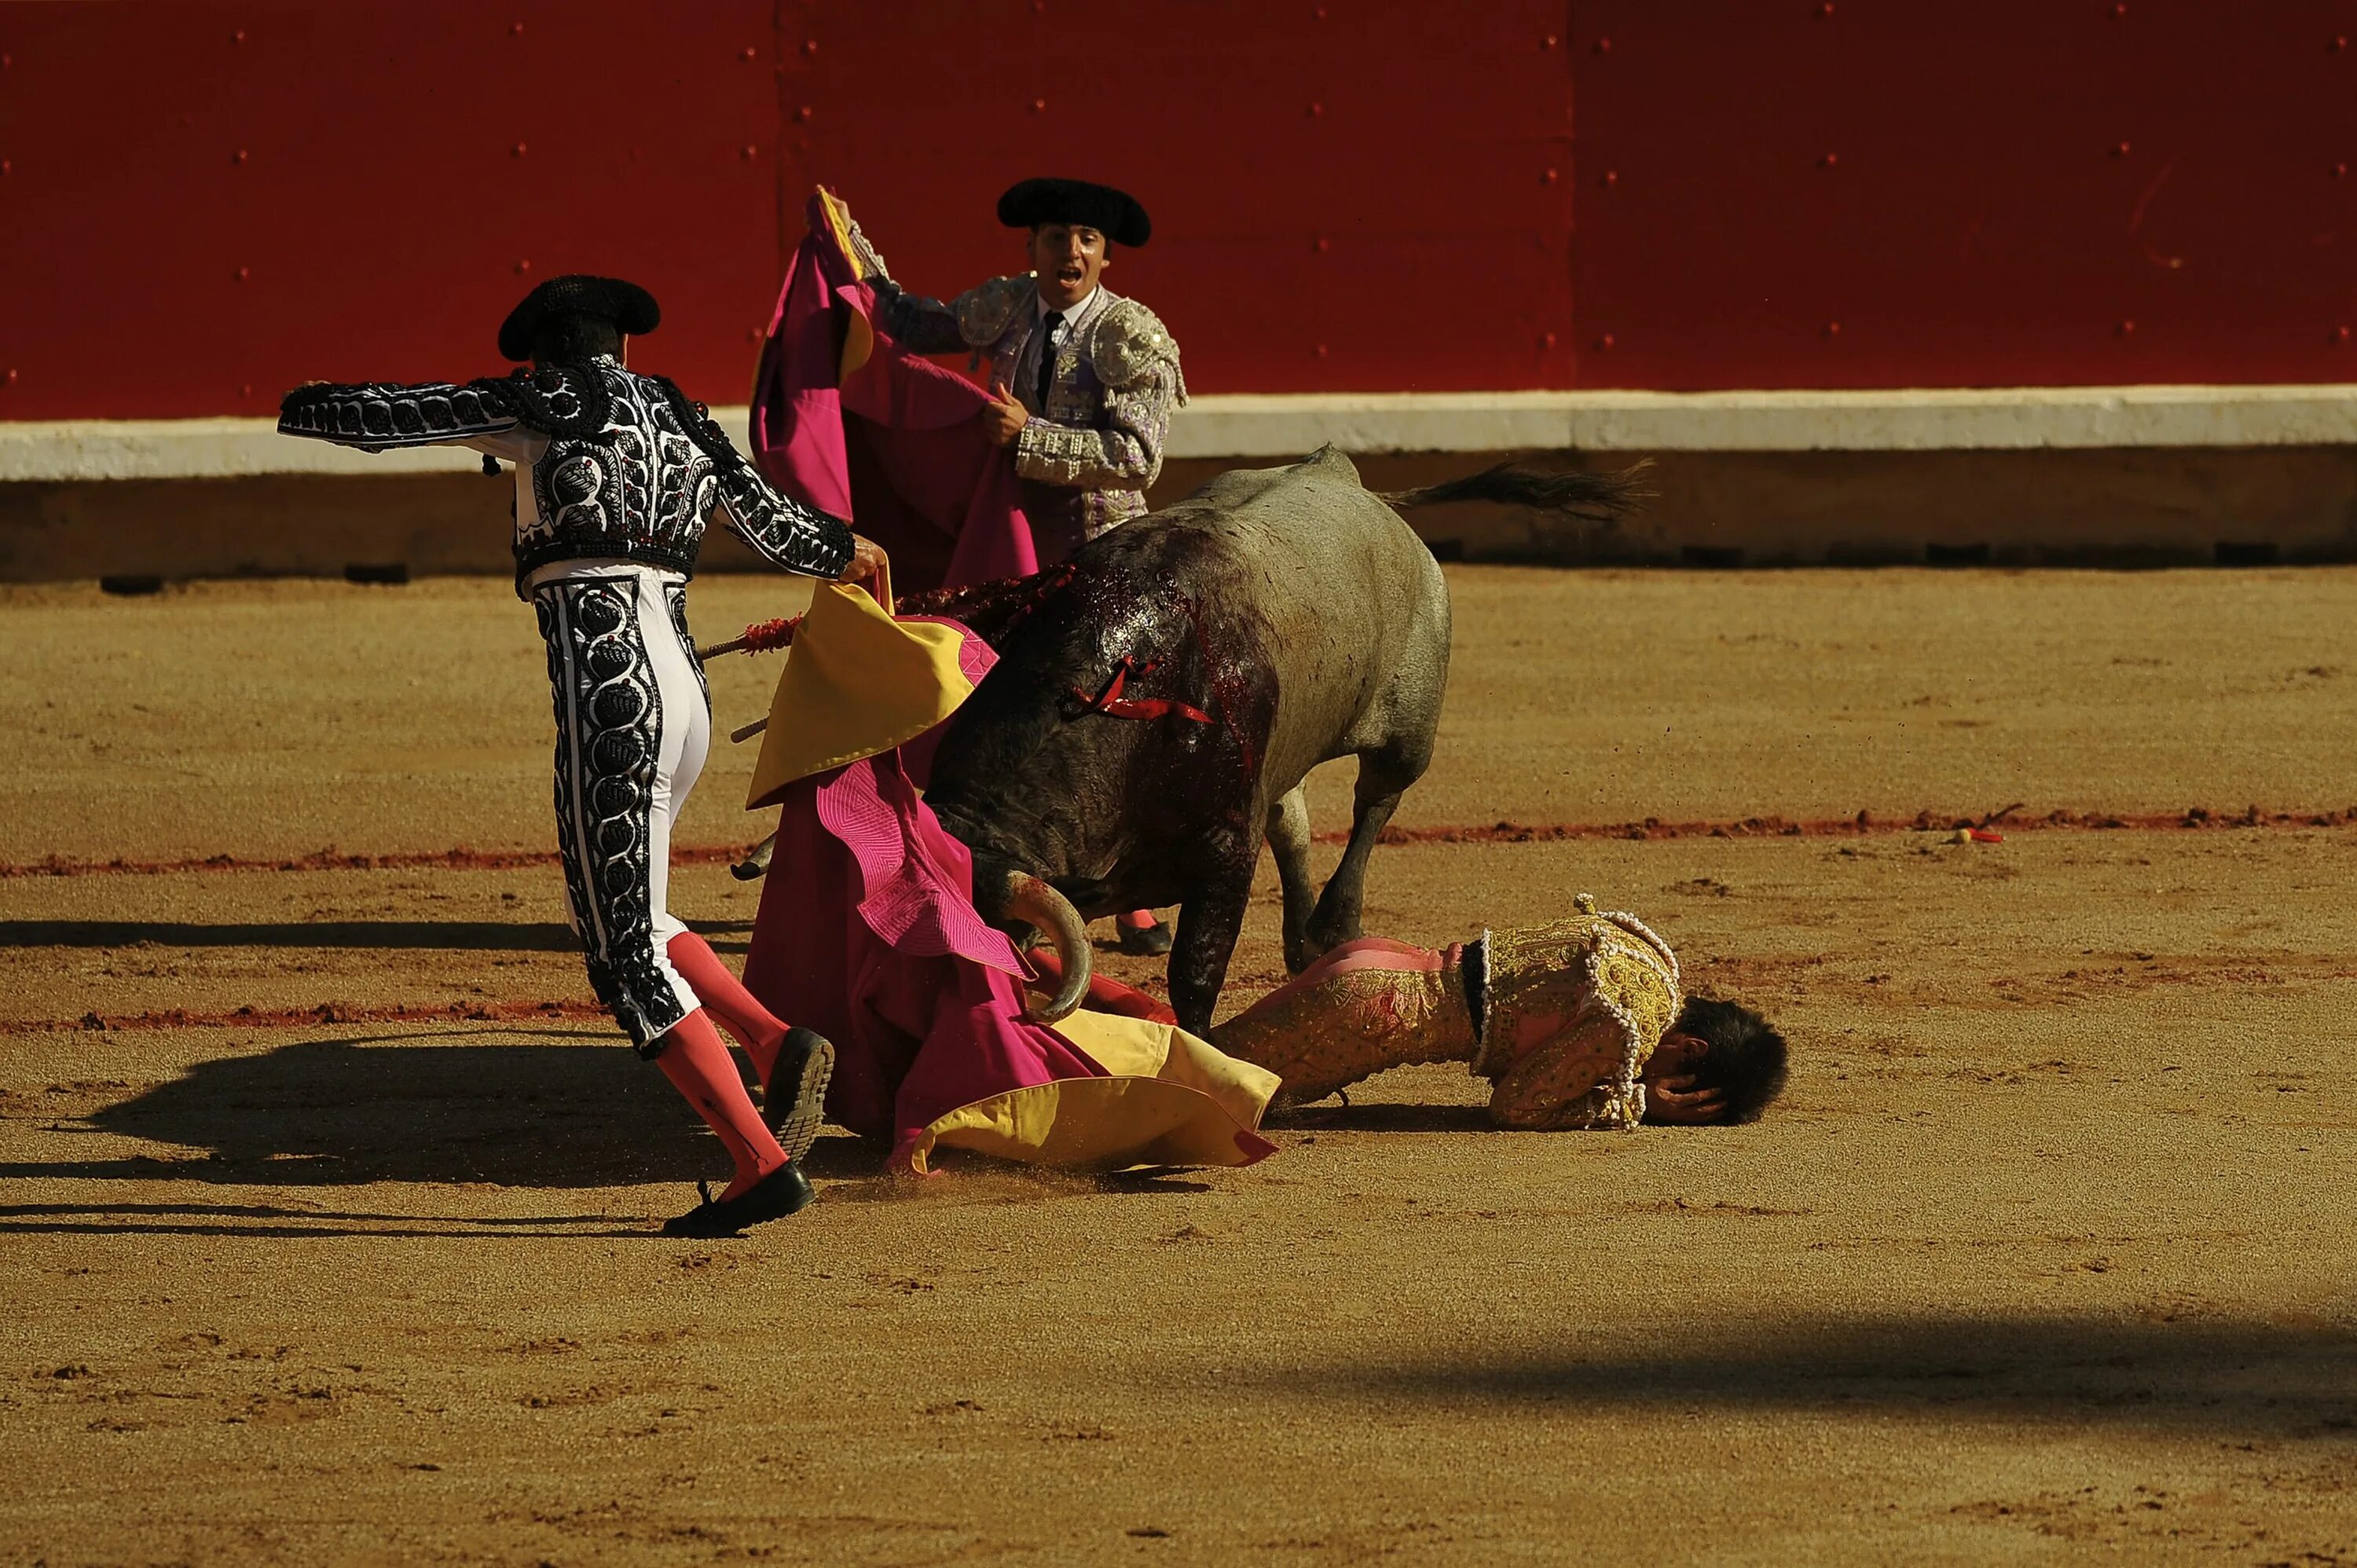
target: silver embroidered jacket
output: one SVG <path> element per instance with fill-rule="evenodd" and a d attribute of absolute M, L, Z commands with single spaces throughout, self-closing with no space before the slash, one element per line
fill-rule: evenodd
<path fill-rule="evenodd" d="M 290 392 L 283 403 L 279 431 L 372 451 L 428 445 L 462 445 L 517 463 L 514 552 L 518 584 L 542 565 L 572 559 L 623 559 L 693 575 L 707 520 L 718 517 L 770 563 L 796 574 L 833 578 L 852 558 L 853 539 L 846 524 L 774 491 L 739 454 L 706 411 L 664 378 L 639 375 L 603 357 L 581 363 L 549 364 L 470 383 L 314 385 Z"/>
<path fill-rule="evenodd" d="M 904 293 L 887 277 L 873 278 L 888 330 L 907 348 L 924 354 L 968 350 L 974 365 L 987 360 L 993 379 L 1004 381 L 1032 416 L 1015 442 L 1017 474 L 1027 481 L 1027 510 L 1061 553 L 1146 510 L 1143 492 L 1159 474 L 1171 411 L 1187 401 L 1178 347 L 1157 316 L 1142 305 L 1100 287 L 1066 330 L 1057 353 L 1046 407 L 1038 406 L 1038 293 L 1033 277 L 1026 274 L 992 280 L 945 303 Z"/>

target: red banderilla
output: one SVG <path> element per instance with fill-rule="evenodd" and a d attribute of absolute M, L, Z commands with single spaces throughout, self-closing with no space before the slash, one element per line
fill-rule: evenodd
<path fill-rule="evenodd" d="M 1083 712 L 1095 712 L 1129 719 L 1153 719 L 1175 714 L 1194 723 L 1210 724 L 1213 721 L 1206 712 L 1180 700 L 1166 698 L 1127 698 L 1120 695 L 1132 674 L 1142 680 L 1160 666 L 1160 660 L 1151 660 L 1140 666 L 1130 657 L 1122 658 L 1103 689 L 1093 696 L 1076 685 L 1071 689 L 1083 705 Z"/>

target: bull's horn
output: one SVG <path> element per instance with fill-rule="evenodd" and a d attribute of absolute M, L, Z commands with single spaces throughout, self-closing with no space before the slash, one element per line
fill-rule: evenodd
<path fill-rule="evenodd" d="M 1005 918 L 1023 920 L 1038 928 L 1056 950 L 1063 971 L 1061 983 L 1054 997 L 1043 1008 L 1027 1002 L 1027 1016 L 1039 1023 L 1054 1023 L 1076 1010 L 1087 993 L 1092 975 L 1092 953 L 1084 923 L 1075 907 L 1062 895 L 1039 877 L 1009 873 L 1002 908 Z"/>

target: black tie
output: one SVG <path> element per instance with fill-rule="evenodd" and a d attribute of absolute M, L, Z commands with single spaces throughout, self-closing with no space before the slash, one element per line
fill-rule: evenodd
<path fill-rule="evenodd" d="M 1056 354 L 1055 334 L 1064 319 L 1060 312 L 1050 311 L 1044 314 L 1041 326 L 1041 344 L 1037 388 L 1037 413 L 1044 418 L 1049 411 L 1050 392 L 1054 380 Z"/>

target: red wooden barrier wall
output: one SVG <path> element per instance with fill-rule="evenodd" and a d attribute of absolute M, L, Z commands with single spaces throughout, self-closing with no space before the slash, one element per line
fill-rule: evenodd
<path fill-rule="evenodd" d="M 1154 245 L 1117 256 L 1109 282 L 1154 304 L 1178 335 L 1198 392 L 2357 381 L 2357 5 L 2349 0 L 1499 0 L 1463 8 L 1402 0 L 711 0 L 661 5 L 609 0 L 404 0 L 398 5 L 34 0 L 0 10 L 0 420 L 268 413 L 284 388 L 307 376 L 415 378 L 496 371 L 495 324 L 533 279 L 572 269 L 628 274 L 656 289 L 669 319 L 644 356 L 709 401 L 737 401 L 809 184 L 840 188 L 909 285 L 942 293 L 1017 264 L 1016 242 L 989 216 L 998 188 L 1027 173 L 1072 173 L 1125 184 L 1154 210 Z"/>

